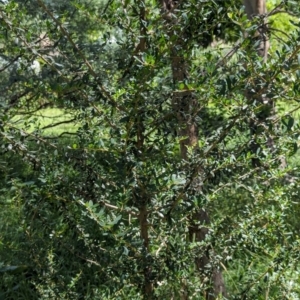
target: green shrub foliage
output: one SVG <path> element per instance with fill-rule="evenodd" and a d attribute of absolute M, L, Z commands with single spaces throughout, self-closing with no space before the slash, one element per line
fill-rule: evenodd
<path fill-rule="evenodd" d="M 216 268 L 222 270 L 229 299 L 298 299 L 300 294 L 299 275 L 299 205 L 298 182 L 299 168 L 297 147 L 299 138 L 298 105 L 300 98 L 299 81 L 300 33 L 298 5 L 281 3 L 280 10 L 290 9 L 297 18 L 291 17 L 283 39 L 275 22 L 269 29 L 273 45 L 267 63 L 262 63 L 253 46 L 255 33 L 261 24 L 260 17 L 248 21 L 238 1 L 199 1 L 179 2 L 171 21 L 167 23 L 159 1 L 0 1 L 0 206 L 0 299 L 184 299 L 205 299 L 204 292 L 211 283 L 209 273 Z M 173 112 L 172 95 L 189 90 L 198 105 L 188 111 L 198 126 L 199 144 L 195 151 L 189 148 L 187 160 L 180 158 L 178 112 Z M 200 208 L 210 213 L 205 241 L 200 242 L 188 234 L 192 217 Z M 185 62 L 188 75 L 182 82 L 174 82 L 170 61 L 175 46 L 178 54 Z M 195 265 L 195 258 L 212 254 L 212 258 L 200 277 Z M 266 105 L 258 100 L 261 95 L 274 101 L 271 114 Z M 60 110 L 63 117 L 58 120 L 49 114 L 53 108 Z M 150 294 L 146 287 L 149 283 L 154 287 Z M 252 93 L 253 98 L 245 97 L 245 91 Z M 256 128 L 254 137 L 251 133 L 251 124 Z M 254 138 L 257 147 L 253 150 Z M 254 166 L 254 159 L 260 162 Z"/>

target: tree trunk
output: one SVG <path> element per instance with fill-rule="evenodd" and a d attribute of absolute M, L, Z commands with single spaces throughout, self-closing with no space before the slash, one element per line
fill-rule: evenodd
<path fill-rule="evenodd" d="M 200 273 L 201 280 L 209 280 L 210 285 L 208 287 L 204 292 L 205 298 L 207 300 L 212 300 L 217 299 L 218 295 L 227 296 L 226 289 L 222 273 L 218 265 L 213 262 L 215 253 L 211 247 L 207 247 L 204 252 L 205 254 L 201 257 L 196 257 L 195 261 L 197 269 Z M 210 221 L 208 214 L 205 210 L 200 210 L 192 216 L 192 220 L 191 225 L 189 229 L 190 241 L 204 241 L 208 233 L 208 228 L 204 225 L 209 225 Z"/>
<path fill-rule="evenodd" d="M 191 91 L 185 84 L 184 89 L 176 89 L 173 93 L 172 101 L 173 109 L 177 117 L 178 123 L 178 134 L 180 138 L 180 149 L 182 160 L 188 160 L 188 149 L 197 149 L 198 145 L 198 132 L 197 125 L 195 121 L 195 116 L 198 110 L 198 102 Z M 205 299 L 210 300 L 216 299 L 220 295 L 226 296 L 226 291 L 222 273 L 219 268 L 212 263 L 214 254 L 213 250 L 208 247 L 202 252 L 206 253 L 199 257 L 195 258 L 195 262 L 196 268 L 200 275 L 202 281 L 209 279 L 207 286 L 203 292 Z M 188 50 L 184 49 L 184 37 L 181 32 L 168 31 L 169 36 L 172 41 L 172 35 L 176 35 L 175 40 L 171 45 L 170 51 L 173 82 L 175 87 L 182 86 L 188 78 L 188 66 L 184 56 Z M 205 210 L 201 209 L 199 211 L 191 215 L 190 220 L 189 235 L 190 241 L 194 241 L 201 242 L 205 240 L 208 233 L 208 229 L 205 225 L 209 225 L 209 218 L 208 214 Z M 167 24 L 170 28 L 176 23 L 176 19 L 171 17 L 176 13 L 175 9 L 179 6 L 180 2 L 169 0 L 163 0 L 163 14 Z M 188 299 L 188 295 L 187 291 L 183 291 L 182 295 L 182 299 Z M 200 183 L 196 181 L 195 185 Z"/>
<path fill-rule="evenodd" d="M 259 56 L 263 57 L 264 61 L 266 61 L 267 60 L 268 50 L 270 46 L 269 43 L 269 39 L 267 34 L 268 30 L 265 18 L 262 17 L 267 14 L 266 5 L 266 0 L 243 0 L 248 18 L 251 20 L 252 18 L 256 16 L 260 16 L 263 18 L 261 23 L 257 31 L 256 37 L 260 42 L 257 48 L 257 52 Z"/>
<path fill-rule="evenodd" d="M 251 152 L 255 155 L 258 151 L 260 147 L 257 137 L 259 131 L 262 124 L 267 124 L 268 120 L 271 116 L 275 114 L 274 105 L 274 101 L 271 99 L 262 95 L 263 93 L 259 85 L 256 85 L 246 89 L 245 95 L 249 102 L 257 101 L 261 106 L 260 112 L 256 114 L 256 120 L 250 120 L 250 127 L 251 143 L 250 148 Z M 262 60 L 266 63 L 268 55 L 268 50 L 270 46 L 268 35 L 268 29 L 265 17 L 267 13 L 266 6 L 266 0 L 243 0 L 245 7 L 247 15 L 250 20 L 257 16 L 261 17 L 261 22 L 258 27 L 258 28 L 253 40 L 255 45 L 258 39 L 258 41 L 256 50 L 258 55 L 264 59 Z M 274 142 L 272 136 L 268 136 L 267 147 L 273 152 L 274 150 Z M 257 167 L 261 166 L 261 160 L 255 156 L 252 160 L 253 167 Z"/>
<path fill-rule="evenodd" d="M 138 203 L 139 209 L 139 216 L 138 216 L 140 228 L 140 235 L 143 241 L 144 251 L 144 263 L 143 272 L 144 278 L 143 291 L 144 299 L 148 300 L 153 299 L 153 294 L 152 269 L 151 265 L 148 260 L 149 248 L 149 239 L 148 216 L 148 210 L 149 198 L 142 184 L 139 184 L 138 190 L 136 194 L 137 196 L 136 203 Z M 140 29 L 140 33 L 139 42 L 134 52 L 134 55 L 139 56 L 143 54 L 146 50 L 146 40 L 147 30 L 144 24 L 146 23 L 146 13 L 145 6 L 142 0 L 138 2 Z M 135 121 L 137 136 L 137 156 L 141 155 L 138 153 L 143 153 L 144 149 L 144 130 L 145 132 L 144 121 L 142 115 L 137 110 L 136 115 L 136 121 Z M 142 101 L 142 98 L 136 97 L 138 102 Z M 141 107 L 142 106 L 141 102 L 137 107 Z"/>

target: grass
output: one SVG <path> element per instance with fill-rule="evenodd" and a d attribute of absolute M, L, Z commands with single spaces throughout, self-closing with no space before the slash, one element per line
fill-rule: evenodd
<path fill-rule="evenodd" d="M 28 132 L 33 132 L 39 130 L 43 136 L 58 136 L 66 132 L 71 133 L 75 133 L 79 126 L 78 122 L 73 114 L 62 109 L 56 108 L 48 108 L 40 110 L 29 116 L 27 115 L 16 115 L 11 121 L 14 125 L 27 131 Z"/>

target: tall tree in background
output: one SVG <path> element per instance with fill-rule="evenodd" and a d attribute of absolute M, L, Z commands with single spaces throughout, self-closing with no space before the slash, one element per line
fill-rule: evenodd
<path fill-rule="evenodd" d="M 267 23 L 266 16 L 267 18 L 266 0 L 243 0 L 243 2 L 245 6 L 245 10 L 249 19 L 251 20 L 256 17 L 260 17 L 261 21 L 258 27 L 257 33 L 256 35 L 259 42 L 257 46 L 256 45 L 257 49 L 258 55 L 262 57 L 265 62 L 267 59 L 269 47 L 270 47 L 268 34 Z"/>
<path fill-rule="evenodd" d="M 250 131 L 253 139 L 250 147 L 255 157 L 260 148 L 259 142 L 257 139 L 257 133 L 263 125 L 269 123 L 268 119 L 274 115 L 274 102 L 270 98 L 266 96 L 270 83 L 266 80 L 261 78 L 256 78 L 253 82 L 249 82 L 247 85 L 245 94 L 249 101 L 253 102 L 257 101 L 258 113 L 256 113 L 255 117 L 251 118 L 250 125 Z M 270 48 L 269 41 L 270 40 L 268 31 L 267 20 L 266 0 L 252 1 L 244 0 L 244 3 L 247 15 L 250 20 L 256 19 L 257 29 L 253 39 L 253 44 L 256 49 L 258 56 L 262 57 L 264 63 L 267 61 L 269 46 Z M 274 151 L 274 143 L 270 135 L 267 142 L 270 151 Z M 253 166 L 256 167 L 260 165 L 260 159 L 253 157 Z M 246 66 L 247 69 L 250 66 Z"/>
<path fill-rule="evenodd" d="M 177 89 L 173 94 L 172 104 L 178 119 L 178 132 L 180 140 L 180 149 L 182 160 L 188 160 L 188 149 L 195 151 L 198 147 L 198 128 L 196 117 L 199 111 L 199 102 L 187 83 L 189 80 L 189 63 L 186 58 L 189 57 L 189 52 L 187 40 L 189 38 L 184 26 L 176 16 L 176 12 L 181 9 L 181 1 L 166 0 L 162 2 L 163 10 L 163 15 L 166 21 L 166 25 L 167 31 L 171 38 L 170 49 L 172 72 L 174 85 Z M 200 273 L 204 274 L 209 273 L 210 280 L 213 287 L 204 292 L 206 299 L 215 299 L 220 295 L 226 296 L 226 290 L 224 281 L 219 265 L 211 267 L 213 259 L 209 259 L 213 252 L 206 248 L 204 256 L 196 258 L 196 266 Z M 266 0 L 244 0 L 247 16 L 251 20 L 255 17 L 260 17 L 262 21 L 257 31 L 257 35 L 259 42 L 257 48 L 258 55 L 262 57 L 266 62 L 269 45 L 269 39 L 267 35 L 266 16 Z M 191 223 L 189 230 L 190 239 L 200 242 L 205 240 L 208 230 L 205 226 L 210 223 L 208 213 L 204 208 L 199 208 L 191 217 Z M 192 184 L 198 185 L 197 189 L 201 189 L 201 168 L 197 168 L 194 172 L 193 177 L 195 177 Z M 252 135 L 256 134 L 254 127 L 255 125 L 251 123 L 251 131 Z M 199 28 L 199 33 L 205 36 L 201 38 L 204 40 L 207 33 L 203 32 Z M 206 36 L 212 41 L 213 37 Z M 257 43 L 254 38 L 253 44 Z M 181 90 L 177 88 L 182 85 Z M 255 153 L 257 150 L 256 146 Z"/>
<path fill-rule="evenodd" d="M 172 96 L 172 106 L 178 121 L 178 132 L 180 147 L 181 158 L 185 161 L 189 160 L 189 151 L 197 151 L 199 146 L 198 135 L 198 125 L 196 119 L 201 103 L 197 98 L 193 89 L 188 86 L 189 79 L 189 62 L 187 59 L 190 55 L 189 44 L 187 40 L 190 38 L 186 27 L 180 22 L 180 18 L 176 14 L 182 7 L 182 1 L 166 0 L 162 2 L 162 10 L 165 21 L 166 31 L 170 38 L 170 58 L 173 82 L 175 89 Z M 208 276 L 210 283 L 203 292 L 205 299 L 215 299 L 220 295 L 226 296 L 225 284 L 222 275 L 221 271 L 218 265 L 214 265 L 213 260 L 209 258 L 214 253 L 208 246 L 207 249 L 203 249 L 203 254 L 195 258 L 196 268 L 200 274 L 201 280 Z M 206 238 L 208 231 L 205 225 L 209 224 L 208 212 L 203 208 L 199 207 L 190 217 L 189 235 L 190 241 L 203 242 Z M 195 167 L 192 174 L 192 178 L 190 183 L 194 189 L 200 192 L 202 183 L 201 167 Z M 213 37 L 206 34 L 206 37 L 200 37 L 204 42 L 204 46 L 208 46 Z M 199 25 L 199 34 L 205 35 L 205 31 Z M 177 204 L 177 202 L 171 208 L 171 212 Z M 206 38 L 210 41 L 205 41 Z"/>

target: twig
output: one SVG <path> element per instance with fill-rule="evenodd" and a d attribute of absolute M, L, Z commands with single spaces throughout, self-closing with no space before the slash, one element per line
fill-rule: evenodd
<path fill-rule="evenodd" d="M 51 128 L 64 124 L 66 124 L 74 122 L 76 119 L 77 118 L 72 118 L 74 119 L 59 122 L 52 124 L 50 124 L 41 128 L 41 130 L 45 130 L 46 129 Z"/>

